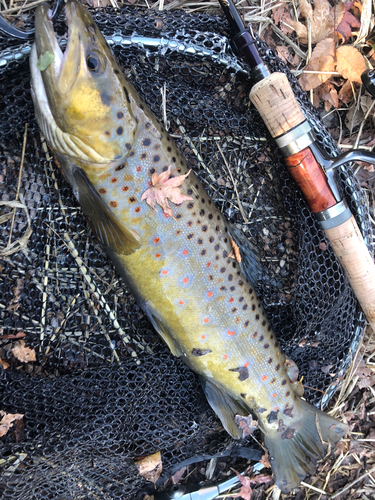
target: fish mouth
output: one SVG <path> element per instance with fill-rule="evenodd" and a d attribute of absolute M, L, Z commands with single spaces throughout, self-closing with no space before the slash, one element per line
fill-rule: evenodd
<path fill-rule="evenodd" d="M 53 59 L 41 73 L 47 74 L 51 83 L 55 88 L 54 90 L 64 94 L 70 89 L 77 77 L 85 54 L 85 43 L 92 35 L 90 31 L 92 23 L 85 10 L 76 0 L 68 0 L 64 8 L 65 18 L 68 29 L 67 38 L 67 44 L 64 52 L 61 48 L 54 30 L 52 18 L 52 11 L 47 3 L 41 4 L 36 11 L 35 20 L 35 31 L 37 34 L 35 41 L 38 59 L 47 52 L 52 55 Z"/>

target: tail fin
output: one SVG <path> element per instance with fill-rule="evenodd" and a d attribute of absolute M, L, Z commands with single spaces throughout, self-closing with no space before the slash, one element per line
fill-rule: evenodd
<path fill-rule="evenodd" d="M 348 431 L 348 426 L 338 421 L 302 400 L 300 400 L 301 418 L 290 424 L 290 428 L 284 425 L 283 421 L 279 421 L 279 429 L 270 431 L 264 436 L 265 444 L 268 448 L 276 483 L 283 493 L 287 493 L 297 486 L 308 475 L 314 472 L 316 462 L 319 458 L 323 458 L 326 451 L 328 442 L 335 445 Z"/>

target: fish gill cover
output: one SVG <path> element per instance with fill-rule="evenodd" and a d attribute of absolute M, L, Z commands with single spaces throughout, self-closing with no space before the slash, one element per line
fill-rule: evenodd
<path fill-rule="evenodd" d="M 2 247 L 21 238 L 26 232 L 27 249 L 0 259 L 0 358 L 3 362 L 0 387 L 1 411 L 23 415 L 0 440 L 0 466 L 3 470 L 0 487 L 3 498 L 16 499 L 72 498 L 135 499 L 147 482 L 139 475 L 133 459 L 161 450 L 164 480 L 183 460 L 211 455 L 236 447 L 206 402 L 196 376 L 178 359 L 169 354 L 94 237 L 68 186 L 40 135 L 31 100 L 28 61 L 8 54 L 8 39 L 0 36 L 1 121 L 0 128 L 0 207 Z M 226 21 L 212 16 L 123 9 L 115 15 L 110 9 L 98 11 L 93 15 L 101 31 L 114 42 L 112 47 L 127 76 L 159 119 L 163 120 L 160 91 L 166 82 L 166 120 L 183 155 L 223 214 L 256 245 L 262 258 L 263 274 L 256 288 L 284 352 L 298 364 L 309 403 L 326 404 L 349 364 L 362 333 L 364 319 L 346 279 L 324 237 L 285 170 L 282 159 L 256 111 L 248 104 L 249 82 L 225 41 Z M 370 234 L 366 202 L 349 167 L 339 170 L 342 188 L 367 239 Z M 331 156 L 337 152 L 331 139 L 293 79 L 292 84 L 322 146 Z M 13 225 L 9 200 L 15 200 L 25 123 L 28 128 L 19 200 L 24 208 L 18 208 Z M 262 44 L 261 51 L 272 70 L 287 71 L 283 64 Z M 153 50 L 139 40 L 139 36 L 172 41 Z M 36 353 L 36 361 L 24 363 L 29 357 L 26 345 Z M 205 56 L 190 56 L 191 48 L 207 51 Z M 56 28 L 60 36 L 65 32 L 63 23 Z M 123 36 L 133 43 L 120 45 Z M 225 166 L 218 142 L 231 172 Z"/>

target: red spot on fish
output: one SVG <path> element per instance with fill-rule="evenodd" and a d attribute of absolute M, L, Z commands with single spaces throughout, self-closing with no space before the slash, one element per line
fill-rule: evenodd
<path fill-rule="evenodd" d="M 169 214 L 168 214 L 164 212 L 163 213 L 163 214 L 165 218 L 169 218 L 170 217 Z"/>
<path fill-rule="evenodd" d="M 267 380 L 268 376 L 266 375 L 265 374 L 262 378 L 262 382 L 263 381 Z"/>
<path fill-rule="evenodd" d="M 188 254 L 188 250 L 186 249 L 185 250 L 184 249 L 182 253 L 184 254 L 182 255 L 187 255 Z"/>
<path fill-rule="evenodd" d="M 159 253 L 155 254 L 156 259 L 157 258 L 160 258 L 162 256 L 160 255 L 162 254 Z"/>
<path fill-rule="evenodd" d="M 202 334 L 204 335 L 201 335 L 201 339 L 204 340 L 206 339 L 206 335 Z"/>
<path fill-rule="evenodd" d="M 179 303 L 179 305 L 184 305 L 184 301 L 182 300 L 180 300 Z"/>
<path fill-rule="evenodd" d="M 125 192 L 129 190 L 129 187 L 128 186 L 124 186 L 123 188 L 122 186 L 122 191 L 126 191 Z"/>
<path fill-rule="evenodd" d="M 115 177 L 114 177 L 113 178 L 112 177 L 110 181 L 111 183 L 115 183 L 119 180 Z"/>
<path fill-rule="evenodd" d="M 211 266 L 211 262 L 208 262 L 206 265 L 207 269 L 208 268 Z"/>
<path fill-rule="evenodd" d="M 183 280 L 183 283 L 186 283 L 184 284 L 188 283 L 189 279 L 190 278 L 185 277 Z"/>
<path fill-rule="evenodd" d="M 223 360 L 225 360 L 229 357 L 228 356 L 226 353 L 223 357 Z"/>
<path fill-rule="evenodd" d="M 140 207 L 137 207 L 135 210 L 136 213 L 139 213 L 141 209 Z"/>
<path fill-rule="evenodd" d="M 209 291 L 207 294 L 208 297 L 212 297 L 213 293 L 212 291 Z"/>
<path fill-rule="evenodd" d="M 160 240 L 160 238 L 154 238 L 153 242 L 154 240 L 154 243 L 158 243 Z"/>
<path fill-rule="evenodd" d="M 275 407 L 274 410 L 274 411 L 278 411 L 279 409 L 279 407 Z"/>
<path fill-rule="evenodd" d="M 137 172 L 141 172 L 142 168 L 141 166 L 137 166 L 136 170 Z"/>
<path fill-rule="evenodd" d="M 119 204 L 115 201 L 111 201 L 110 204 L 112 207 L 116 208 L 118 205 Z"/>
<path fill-rule="evenodd" d="M 245 362 L 244 367 L 248 367 L 250 363 L 249 362 Z"/>
<path fill-rule="evenodd" d="M 104 194 L 108 191 L 104 188 L 100 188 L 99 191 L 100 194 Z"/>
<path fill-rule="evenodd" d="M 276 398 L 277 397 L 277 393 L 273 393 L 272 396 L 272 398 Z"/>
<path fill-rule="evenodd" d="M 209 323 L 209 318 L 204 318 L 203 322 L 205 323 Z"/>
<path fill-rule="evenodd" d="M 233 331 L 228 330 L 227 333 L 229 336 L 234 336 L 235 334 L 235 332 Z"/>
<path fill-rule="evenodd" d="M 148 183 L 147 181 L 148 187 L 152 187 L 152 182 L 148 181 Z"/>
<path fill-rule="evenodd" d="M 228 302 L 231 303 L 235 302 L 234 301 L 234 298 L 232 297 L 231 297 Z"/>
<path fill-rule="evenodd" d="M 162 270 L 162 274 L 165 275 L 169 274 L 168 273 L 168 270 L 164 270 L 166 269 Z"/>

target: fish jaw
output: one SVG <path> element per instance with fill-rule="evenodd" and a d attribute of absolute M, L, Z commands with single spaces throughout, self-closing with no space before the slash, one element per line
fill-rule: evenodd
<path fill-rule="evenodd" d="M 127 144 L 131 143 L 136 132 L 137 123 L 124 90 L 124 79 L 111 52 L 89 13 L 75 0 L 69 0 L 65 7 L 66 18 L 68 26 L 68 42 L 65 52 L 61 51 L 53 29 L 50 11 L 47 4 L 40 5 L 36 11 L 36 38 L 30 58 L 30 64 L 32 79 L 32 93 L 37 120 L 43 133 L 53 149 L 59 153 L 72 157 L 77 164 L 102 165 L 122 164 L 127 156 Z M 52 62 L 45 67 L 38 68 L 38 63 L 46 53 L 51 54 Z"/>

